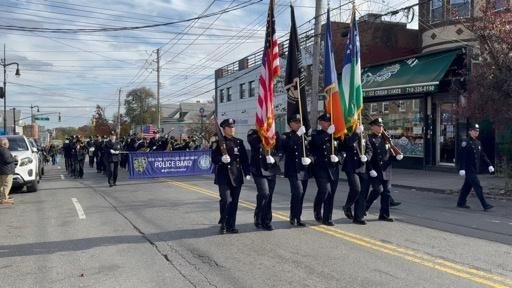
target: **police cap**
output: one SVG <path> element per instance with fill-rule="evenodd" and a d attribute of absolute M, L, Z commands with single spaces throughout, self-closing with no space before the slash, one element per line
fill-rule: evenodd
<path fill-rule="evenodd" d="M 329 113 L 325 113 L 323 114 L 318 117 L 318 121 L 331 122 L 331 115 Z"/>
<path fill-rule="evenodd" d="M 224 119 L 220 124 L 220 127 L 224 128 L 227 127 L 234 127 L 235 123 L 235 120 L 231 118 L 226 118 L 228 119 Z"/>
<path fill-rule="evenodd" d="M 479 131 L 479 125 L 476 123 L 472 124 L 469 126 L 469 131 L 475 130 L 473 131 Z"/>
<path fill-rule="evenodd" d="M 292 116 L 288 117 L 288 123 L 295 122 L 299 122 L 301 121 L 301 117 L 300 114 L 293 114 L 295 115 L 290 115 Z"/>
<path fill-rule="evenodd" d="M 378 117 L 379 118 L 376 118 L 369 122 L 369 125 L 372 126 L 383 126 L 383 123 L 382 118 Z"/>

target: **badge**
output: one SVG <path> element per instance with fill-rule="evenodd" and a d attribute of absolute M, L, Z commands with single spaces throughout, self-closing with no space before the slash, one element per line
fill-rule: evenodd
<path fill-rule="evenodd" d="M 238 147 L 235 147 L 234 150 L 234 154 L 239 154 L 239 152 Z"/>
<path fill-rule="evenodd" d="M 462 147 L 466 147 L 467 146 L 467 142 L 465 141 L 463 141 L 461 145 Z"/>

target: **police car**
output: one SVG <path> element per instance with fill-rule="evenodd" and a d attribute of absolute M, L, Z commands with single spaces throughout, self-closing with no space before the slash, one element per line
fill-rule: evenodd
<path fill-rule="evenodd" d="M 28 192 L 37 192 L 40 178 L 39 155 L 37 149 L 32 146 L 29 140 L 25 136 L 19 135 L 7 135 L 6 137 L 9 142 L 9 149 L 12 155 L 17 157 L 15 172 L 13 179 L 13 187 L 26 187 Z"/>

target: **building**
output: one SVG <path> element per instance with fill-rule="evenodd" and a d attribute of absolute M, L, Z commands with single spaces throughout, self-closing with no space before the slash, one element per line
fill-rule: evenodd
<path fill-rule="evenodd" d="M 160 126 L 164 134 L 178 138 L 178 139 L 187 138 L 191 136 L 197 137 L 204 132 L 208 123 L 214 112 L 214 102 L 201 102 L 185 102 L 177 104 L 170 104 L 162 105 L 161 110 L 163 116 L 161 119 L 161 124 Z"/>

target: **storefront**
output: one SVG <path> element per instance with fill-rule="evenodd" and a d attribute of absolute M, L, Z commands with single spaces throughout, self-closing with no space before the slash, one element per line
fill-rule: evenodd
<path fill-rule="evenodd" d="M 362 72 L 362 78 L 365 106 L 364 113 L 366 120 L 381 117 L 385 123 L 385 128 L 395 144 L 404 154 L 404 160 L 395 165 L 399 167 L 419 169 L 438 167 L 454 169 L 457 161 L 457 145 L 465 130 L 465 125 L 457 122 L 456 111 L 461 91 L 460 81 L 465 55 L 461 49 L 418 55 L 386 63 L 365 68 Z"/>

